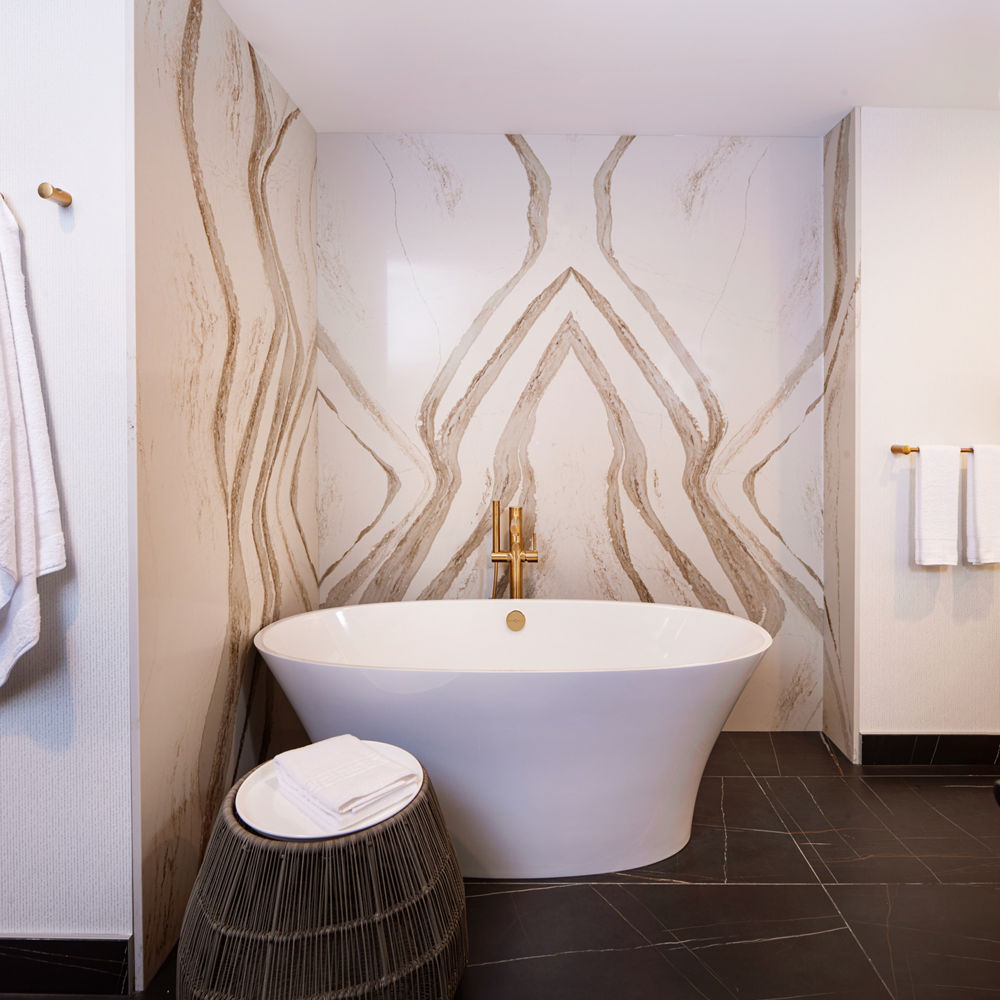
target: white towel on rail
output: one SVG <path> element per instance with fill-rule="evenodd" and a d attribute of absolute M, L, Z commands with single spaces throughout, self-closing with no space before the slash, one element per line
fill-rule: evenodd
<path fill-rule="evenodd" d="M 917 457 L 915 519 L 914 523 L 915 543 L 915 560 L 918 565 L 956 565 L 958 561 L 960 450 L 958 446 L 920 445 Z"/>
<path fill-rule="evenodd" d="M 0 604 L 0 685 L 6 680 L 15 661 L 38 641 L 40 633 L 40 611 L 36 582 L 38 576 L 61 569 L 65 564 L 65 548 L 42 394 L 28 312 L 24 277 L 21 267 L 21 232 L 4 199 L 0 197 L 0 383 Z"/>
<path fill-rule="evenodd" d="M 1000 445 L 973 444 L 973 452 L 969 456 L 966 489 L 966 561 L 971 564 L 984 564 L 1000 562 Z"/>

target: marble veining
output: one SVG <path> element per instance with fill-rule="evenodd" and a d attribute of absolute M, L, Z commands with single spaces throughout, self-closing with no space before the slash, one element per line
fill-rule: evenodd
<path fill-rule="evenodd" d="M 315 606 L 317 590 L 315 513 L 316 459 L 314 208 L 315 133 L 214 0 L 191 0 L 184 4 L 149 4 L 137 57 L 137 129 L 155 131 L 155 141 L 137 140 L 137 183 L 162 194 L 137 214 L 138 427 L 140 510 L 140 717 L 142 778 L 143 929 L 146 969 L 155 969 L 177 936 L 184 906 L 221 799 L 239 771 L 282 743 L 286 722 L 273 712 L 273 682 L 253 656 L 252 637 L 267 622 Z"/>
<path fill-rule="evenodd" d="M 823 632 L 824 638 L 823 730 L 853 759 L 857 759 L 854 701 L 852 556 L 840 543 L 853 538 L 854 456 L 855 307 L 860 277 L 854 238 L 854 183 L 853 179 L 855 118 L 853 114 L 844 119 L 824 140 L 825 253 L 826 257 L 825 292 L 823 426 L 825 527 L 824 542 L 825 579 Z"/>
<path fill-rule="evenodd" d="M 821 724 L 824 629 L 821 533 L 822 292 L 820 287 L 821 169 L 818 141 L 733 138 L 537 137 L 513 136 L 322 136 L 319 165 L 320 592 L 323 604 L 489 595 L 490 499 L 521 503 L 542 559 L 526 578 L 526 595 L 676 602 L 738 613 L 763 624 L 777 639 L 736 711 L 736 725 L 806 729 Z"/>

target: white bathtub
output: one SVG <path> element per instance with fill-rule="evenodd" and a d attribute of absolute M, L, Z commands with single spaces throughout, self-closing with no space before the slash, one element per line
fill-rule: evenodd
<path fill-rule="evenodd" d="M 281 620 L 263 629 L 254 640 L 314 741 L 342 733 L 398 745 L 418 756 L 434 783 L 465 876 L 506 878 L 570 876 L 621 870 L 650 864 L 679 851 L 689 841 L 694 800 L 705 764 L 722 725 L 772 638 L 760 626 L 727 614 L 679 606 L 591 601 L 452 600 L 371 604 L 316 611 Z M 509 630 L 504 617 L 516 607 L 527 620 L 520 632 Z"/>

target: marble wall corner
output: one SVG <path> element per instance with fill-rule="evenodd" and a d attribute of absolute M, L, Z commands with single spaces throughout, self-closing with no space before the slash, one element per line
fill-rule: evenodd
<path fill-rule="evenodd" d="M 259 665 L 251 643 L 257 629 L 277 618 L 313 607 L 317 600 L 316 564 L 315 227 L 316 134 L 215 0 L 149 2 L 137 31 L 136 72 L 137 190 L 157 191 L 157 198 L 139 198 L 137 210 L 137 316 L 140 708 L 144 944 L 147 973 L 155 970 L 176 939 L 185 903 L 219 802 L 244 762 L 252 761 L 275 730 L 259 709 L 272 701 L 271 676 Z"/>
<path fill-rule="evenodd" d="M 852 761 L 858 762 L 855 666 L 855 524 L 856 403 L 855 340 L 860 271 L 858 255 L 855 181 L 858 116 L 852 111 L 824 138 L 824 401 L 823 405 L 824 505 L 824 631 L 823 730 Z"/>

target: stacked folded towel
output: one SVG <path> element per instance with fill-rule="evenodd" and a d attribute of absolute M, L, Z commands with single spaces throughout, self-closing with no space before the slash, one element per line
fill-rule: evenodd
<path fill-rule="evenodd" d="M 413 797 L 422 778 L 421 773 L 391 760 L 352 735 L 341 735 L 277 755 L 274 760 L 279 792 L 326 832 L 338 833 L 405 802 Z"/>

